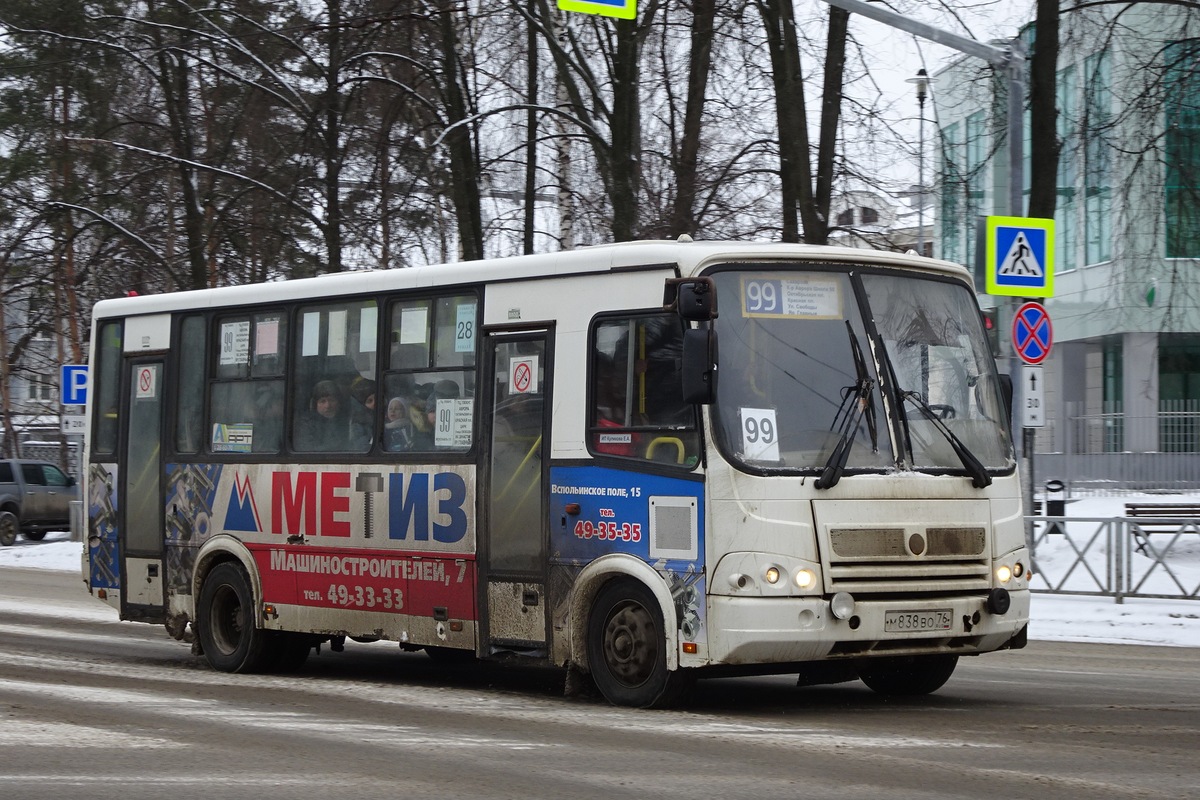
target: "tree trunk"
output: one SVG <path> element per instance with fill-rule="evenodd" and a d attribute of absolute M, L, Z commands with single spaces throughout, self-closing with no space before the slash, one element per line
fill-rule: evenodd
<path fill-rule="evenodd" d="M 530 0 L 529 15 L 526 43 L 527 53 L 527 101 L 530 105 L 526 118 L 526 146 L 524 200 L 523 253 L 531 255 L 534 251 L 534 239 L 536 220 L 538 114 L 534 107 L 538 102 L 539 89 L 538 74 L 538 37 L 536 27 L 533 21 L 536 10 L 534 2 Z"/>
<path fill-rule="evenodd" d="M 809 142 L 800 61 L 792 0 L 759 0 L 759 9 L 764 19 L 771 59 L 779 141 L 781 194 L 782 198 L 782 239 L 786 242 L 800 242 L 799 222 L 796 209 L 812 206 L 812 192 L 810 175 Z"/>
<path fill-rule="evenodd" d="M 697 191 L 697 168 L 701 137 L 703 114 L 712 60 L 712 48 L 716 7 L 715 0 L 694 0 L 687 101 L 680 150 L 676 167 L 676 196 L 671 222 L 672 234 L 676 236 L 683 234 L 693 235 L 698 231 L 695 217 L 695 203 Z"/>
<path fill-rule="evenodd" d="M 801 203 L 800 212 L 804 226 L 804 241 L 813 244 L 827 244 L 830 225 L 829 217 L 834 179 L 835 158 L 844 80 L 846 43 L 848 32 L 849 12 L 831 6 L 828 30 L 817 162 L 815 195 L 811 203 Z"/>
<path fill-rule="evenodd" d="M 1053 219 L 1056 209 L 1059 153 L 1060 143 L 1057 136 L 1056 113 L 1056 72 L 1059 43 L 1059 5 L 1057 0 L 1037 0 L 1036 25 L 1036 37 L 1029 70 L 1031 135 L 1030 156 L 1030 192 L 1028 212 L 1030 217 Z"/>
<path fill-rule="evenodd" d="M 616 242 L 632 240 L 635 236 L 637 221 L 637 204 L 640 174 L 640 155 L 638 79 L 639 42 L 636 20 L 615 20 L 617 42 L 615 59 L 613 65 L 613 110 L 611 124 L 611 156 L 612 180 L 611 199 L 613 207 L 613 237 Z"/>
<path fill-rule="evenodd" d="M 325 167 L 325 181 L 326 207 L 325 234 L 327 254 L 327 270 L 332 273 L 343 271 L 342 252 L 341 168 L 342 163 L 341 142 L 341 100 L 339 83 L 341 70 L 341 0 L 327 0 L 329 33 L 328 46 L 329 53 L 326 76 L 324 107 L 325 120 L 323 142 L 323 156 Z"/>
<path fill-rule="evenodd" d="M 451 174 L 451 196 L 455 211 L 461 256 L 465 260 L 478 260 L 484 257 L 482 215 L 480 197 L 478 167 L 471 141 L 471 125 L 459 124 L 445 136 L 449 155 Z M 463 88 L 464 83 L 459 61 L 457 32 L 455 26 L 454 5 L 443 1 L 440 15 L 442 60 L 447 122 L 450 126 L 462 122 L 469 117 Z"/>

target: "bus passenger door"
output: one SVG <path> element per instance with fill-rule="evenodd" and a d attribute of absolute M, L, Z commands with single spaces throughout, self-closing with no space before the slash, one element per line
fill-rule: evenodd
<path fill-rule="evenodd" d="M 121 619 L 163 622 L 165 615 L 163 547 L 164 539 L 161 450 L 163 411 L 164 363 L 162 359 L 137 358 L 126 360 L 128 378 L 126 401 L 123 469 L 119 471 L 118 535 L 121 576 Z"/>
<path fill-rule="evenodd" d="M 485 450 L 486 478 L 481 547 L 486 588 L 482 602 L 484 610 L 484 654 L 507 651 L 546 655 L 548 615 L 546 590 L 547 560 L 547 464 L 550 400 L 548 396 L 551 372 L 548 331 L 488 334 L 486 349 L 491 377 L 491 414 L 485 414 Z"/>

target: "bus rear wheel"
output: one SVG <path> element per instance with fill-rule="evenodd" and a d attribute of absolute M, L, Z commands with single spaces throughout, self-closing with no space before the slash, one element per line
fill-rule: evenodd
<path fill-rule="evenodd" d="M 224 672 L 245 673 L 260 671 L 269 664 L 270 632 L 256 627 L 254 616 L 254 600 L 248 577 L 240 565 L 230 562 L 224 562 L 214 567 L 205 579 L 198 601 L 196 626 L 205 657 L 213 668 Z"/>
<path fill-rule="evenodd" d="M 676 701 L 689 683 L 688 676 L 679 670 L 668 670 L 665 631 L 662 614 L 654 595 L 641 583 L 619 579 L 604 586 L 594 601 L 589 619 L 587 644 L 589 666 L 596 684 L 605 698 L 615 705 L 643 708 L 665 707 Z"/>
<path fill-rule="evenodd" d="M 855 663 L 860 679 L 870 688 L 877 693 L 890 696 L 914 696 L 930 694 L 943 686 L 953 674 L 958 660 L 958 655 L 937 655 L 860 659 Z"/>

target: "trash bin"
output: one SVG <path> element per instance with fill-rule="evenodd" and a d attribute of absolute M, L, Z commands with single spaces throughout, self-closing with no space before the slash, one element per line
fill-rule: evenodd
<path fill-rule="evenodd" d="M 1065 516 L 1065 500 L 1063 496 L 1065 485 L 1061 480 L 1053 479 L 1045 483 L 1046 500 L 1045 504 L 1046 512 L 1046 516 L 1055 517 Z"/>

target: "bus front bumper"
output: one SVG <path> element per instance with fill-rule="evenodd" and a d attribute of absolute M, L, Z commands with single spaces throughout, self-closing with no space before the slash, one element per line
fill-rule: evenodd
<path fill-rule="evenodd" d="M 710 664 L 758 664 L 809 661 L 832 657 L 950 653 L 967 654 L 988 652 L 1004 648 L 1029 623 L 1030 591 L 1023 589 L 1009 592 L 1010 606 L 1003 615 L 989 611 L 986 597 L 970 596 L 891 600 L 859 600 L 844 620 L 833 615 L 829 598 L 788 598 L 709 596 L 708 655 Z"/>

